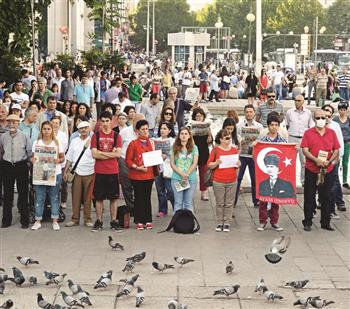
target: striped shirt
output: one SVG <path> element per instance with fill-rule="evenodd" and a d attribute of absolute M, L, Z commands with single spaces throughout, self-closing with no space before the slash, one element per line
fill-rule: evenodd
<path fill-rule="evenodd" d="M 339 87 L 341 88 L 345 88 L 348 87 L 348 86 L 350 82 L 350 74 L 347 73 L 347 74 L 340 73 L 338 76 Z"/>
<path fill-rule="evenodd" d="M 258 138 L 258 141 L 270 143 L 287 143 L 287 140 L 278 134 L 277 135 L 273 140 L 269 135 L 262 136 Z"/>
<path fill-rule="evenodd" d="M 283 105 L 277 102 L 276 101 L 272 107 L 271 107 L 266 103 L 263 104 L 259 106 L 257 110 L 256 115 L 263 127 L 267 127 L 267 117 L 270 112 L 275 111 L 279 113 L 280 115 L 284 113 Z M 260 116 L 260 120 L 259 118 Z"/>

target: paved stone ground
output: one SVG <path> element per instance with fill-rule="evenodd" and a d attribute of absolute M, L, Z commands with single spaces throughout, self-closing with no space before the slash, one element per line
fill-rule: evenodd
<path fill-rule="evenodd" d="M 54 232 L 49 223 L 43 224 L 43 228 L 37 232 L 19 229 L 19 217 L 16 213 L 13 227 L 0 231 L 0 266 L 10 272 L 13 266 L 19 267 L 26 276 L 34 275 L 38 277 L 38 286 L 25 285 L 21 288 L 16 287 L 11 283 L 6 284 L 5 294 L 0 296 L 0 303 L 9 298 L 15 302 L 15 308 L 22 309 L 38 308 L 36 304 L 36 293 L 40 291 L 49 302 L 63 304 L 60 294 L 60 290 L 69 291 L 66 282 L 61 287 L 45 285 L 44 270 L 61 273 L 66 272 L 69 278 L 80 284 L 91 293 L 93 308 L 103 309 L 122 308 L 131 308 L 135 306 L 135 289 L 129 297 L 116 299 L 116 295 L 120 288 L 118 281 L 126 276 L 122 273 L 126 257 L 138 252 L 145 250 L 147 255 L 144 261 L 136 266 L 134 273 L 141 274 L 138 283 L 145 291 L 146 300 L 141 306 L 145 308 L 167 308 L 167 302 L 175 297 L 190 308 L 200 309 L 271 308 L 293 308 L 293 302 L 300 296 L 318 296 L 336 301 L 329 308 L 349 309 L 350 305 L 350 283 L 349 226 L 350 212 L 340 213 L 340 219 L 333 222 L 336 232 L 328 232 L 320 229 L 318 213 L 311 233 L 304 232 L 301 223 L 302 215 L 302 196 L 298 196 L 299 205 L 281 207 L 280 223 L 285 229 L 280 233 L 269 229 L 263 232 L 257 232 L 258 210 L 252 207 L 249 193 L 243 194 L 238 206 L 234 210 L 235 218 L 231 233 L 218 233 L 214 231 L 215 224 L 214 211 L 215 199 L 210 191 L 210 202 L 200 201 L 198 192 L 195 198 L 195 205 L 197 216 L 201 224 L 201 231 L 194 235 L 179 235 L 172 233 L 157 234 L 157 231 L 164 229 L 167 225 L 169 217 L 159 219 L 154 217 L 154 231 L 138 231 L 133 227 L 121 233 L 112 232 L 106 228 L 102 232 L 94 233 L 84 226 L 63 228 L 58 232 Z M 292 239 L 291 246 L 278 265 L 269 264 L 263 256 L 272 240 L 280 235 L 289 235 Z M 154 261 L 173 263 L 173 256 L 182 256 L 196 259 L 194 263 L 162 273 L 156 272 L 150 264 Z M 270 303 L 253 292 L 256 283 L 262 276 L 269 288 L 283 296 L 283 300 Z M 93 285 L 100 275 L 109 269 L 113 270 L 113 284 L 106 289 L 94 290 Z M 237 295 L 230 297 L 217 297 L 212 296 L 215 289 L 234 284 L 242 285 Z M 310 283 L 301 291 L 283 288 L 283 281 L 309 279 Z M 111 235 L 125 246 L 125 251 L 112 252 L 107 243 L 107 235 Z M 40 265 L 25 267 L 19 264 L 16 259 L 17 255 L 32 257 L 40 261 Z M 225 274 L 225 265 L 230 260 L 234 261 L 235 271 L 231 276 Z M 153 191 L 153 210 L 156 215 L 156 195 Z M 105 213 L 105 226 L 109 221 L 108 207 Z M 350 207 L 350 198 L 346 196 L 346 204 Z M 69 206 L 66 212 L 69 219 L 70 211 Z"/>

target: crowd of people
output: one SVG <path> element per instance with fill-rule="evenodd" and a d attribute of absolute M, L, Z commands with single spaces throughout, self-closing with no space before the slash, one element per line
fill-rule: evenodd
<path fill-rule="evenodd" d="M 138 230 L 153 229 L 151 193 L 155 182 L 158 200 L 158 217 L 165 217 L 169 212 L 169 201 L 173 213 L 181 209 L 193 210 L 193 198 L 198 186 L 203 201 L 208 201 L 209 197 L 205 179 L 208 170 L 212 170 L 217 222 L 216 231 L 230 232 L 233 210 L 240 198 L 240 188 L 247 166 L 250 172 L 252 205 L 259 208 L 259 231 L 265 230 L 269 219 L 272 228 L 278 231 L 284 230 L 279 224 L 279 205 L 258 200 L 255 188 L 255 170 L 252 152 L 241 152 L 242 142 L 241 132 L 245 128 L 253 128 L 259 131 L 258 141 L 272 143 L 295 143 L 301 165 L 300 181 L 304 188 L 304 219 L 302 223 L 306 231 L 311 231 L 312 221 L 317 208 L 321 208 L 321 228 L 331 231 L 330 219 L 337 219 L 336 206 L 340 212 L 346 210 L 341 187 L 348 188 L 348 164 L 350 153 L 350 119 L 348 115 L 349 84 L 350 78 L 345 68 L 338 77 L 340 98 L 336 115 L 333 105 L 325 104 L 327 76 L 323 68 L 315 75 L 311 69 L 307 72 L 308 83 L 315 81 L 316 103 L 320 107 L 312 114 L 304 103 L 304 95 L 294 90 L 295 107 L 285 112 L 282 102 L 285 76 L 279 65 L 274 72 L 263 69 L 258 78 L 253 70 L 244 78 L 223 68 L 219 71 L 211 68 L 210 64 L 203 64 L 193 72 L 186 67 L 175 72 L 166 67 L 154 65 L 145 84 L 142 74 L 131 73 L 127 66 L 118 72 L 91 69 L 79 78 L 70 69 L 64 72 L 57 66 L 37 79 L 24 69 L 23 77 L 5 91 L 1 90 L 0 117 L 0 194 L 3 209 L 2 228 L 11 227 L 15 186 L 18 193 L 17 206 L 19 210 L 21 228 L 41 229 L 45 209 L 49 209 L 53 230 L 60 230 L 60 212 L 67 207 L 69 188 L 72 195 L 72 216 L 65 224 L 66 228 L 79 225 L 82 207 L 84 225 L 95 231 L 102 231 L 104 200 L 110 200 L 110 229 L 117 231 L 124 229 L 118 219 L 118 199 L 121 194 Z M 221 129 L 215 135 L 208 126 L 204 134 L 197 134 L 191 129 L 185 116 L 186 112 L 191 112 L 190 122 L 205 124 L 207 115 L 205 104 L 206 100 L 227 100 L 232 87 L 240 91 L 238 86 L 242 80 L 243 92 L 247 99 L 242 118 L 234 110 L 229 111 Z M 35 154 L 44 148 L 54 153 L 53 184 L 35 182 L 35 167 L 41 165 L 44 177 L 48 178 L 44 165 Z M 162 164 L 151 166 L 145 163 L 145 153 L 161 150 Z M 238 154 L 239 158 L 234 167 L 221 168 L 221 156 Z M 199 99 L 193 104 L 185 100 L 187 92 L 195 87 L 199 88 Z M 264 163 L 272 169 L 278 169 L 278 159 L 271 157 Z M 343 169 L 342 186 L 339 179 L 339 168 Z M 92 205 L 96 210 L 96 219 L 92 214 Z M 255 146 L 253 142 L 247 146 L 250 150 Z M 287 124 L 286 129 L 281 126 L 282 120 Z M 312 89 L 309 87 L 308 105 Z M 35 197 L 31 205 L 30 194 Z M 259 95 L 259 104 L 255 99 Z"/>

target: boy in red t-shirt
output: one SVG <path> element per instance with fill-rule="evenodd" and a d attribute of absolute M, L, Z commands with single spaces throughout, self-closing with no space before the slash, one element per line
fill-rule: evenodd
<path fill-rule="evenodd" d="M 122 231 L 117 221 L 117 200 L 119 196 L 119 184 L 118 175 L 119 171 L 117 158 L 121 157 L 121 147 L 122 143 L 121 138 L 117 133 L 112 130 L 112 113 L 105 111 L 100 114 L 100 130 L 93 135 L 91 142 L 92 156 L 96 159 L 95 164 L 95 176 L 93 192 L 94 199 L 96 200 L 96 221 L 91 231 L 101 231 L 103 227 L 102 217 L 103 211 L 103 201 L 106 199 L 110 200 L 110 208 L 111 220 L 110 225 L 112 230 L 118 231 Z"/>

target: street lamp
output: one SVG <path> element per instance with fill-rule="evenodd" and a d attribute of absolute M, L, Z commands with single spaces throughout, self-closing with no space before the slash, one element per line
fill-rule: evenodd
<path fill-rule="evenodd" d="M 218 19 L 216 23 L 215 24 L 215 28 L 217 28 L 217 69 L 219 69 L 219 58 L 220 42 L 220 30 L 223 26 L 223 23 L 222 23 L 220 15 L 218 15 Z"/>
<path fill-rule="evenodd" d="M 304 28 L 304 33 L 307 34 L 308 34 L 309 30 L 309 28 L 310 27 L 306 26 Z"/>
<path fill-rule="evenodd" d="M 253 13 L 249 12 L 246 16 L 246 18 L 249 23 L 249 31 L 248 48 L 248 65 L 250 68 L 251 62 L 251 28 L 252 24 L 255 20 L 255 15 Z"/>
<path fill-rule="evenodd" d="M 326 31 L 326 27 L 324 26 L 323 25 L 319 31 L 320 34 L 322 34 Z"/>

